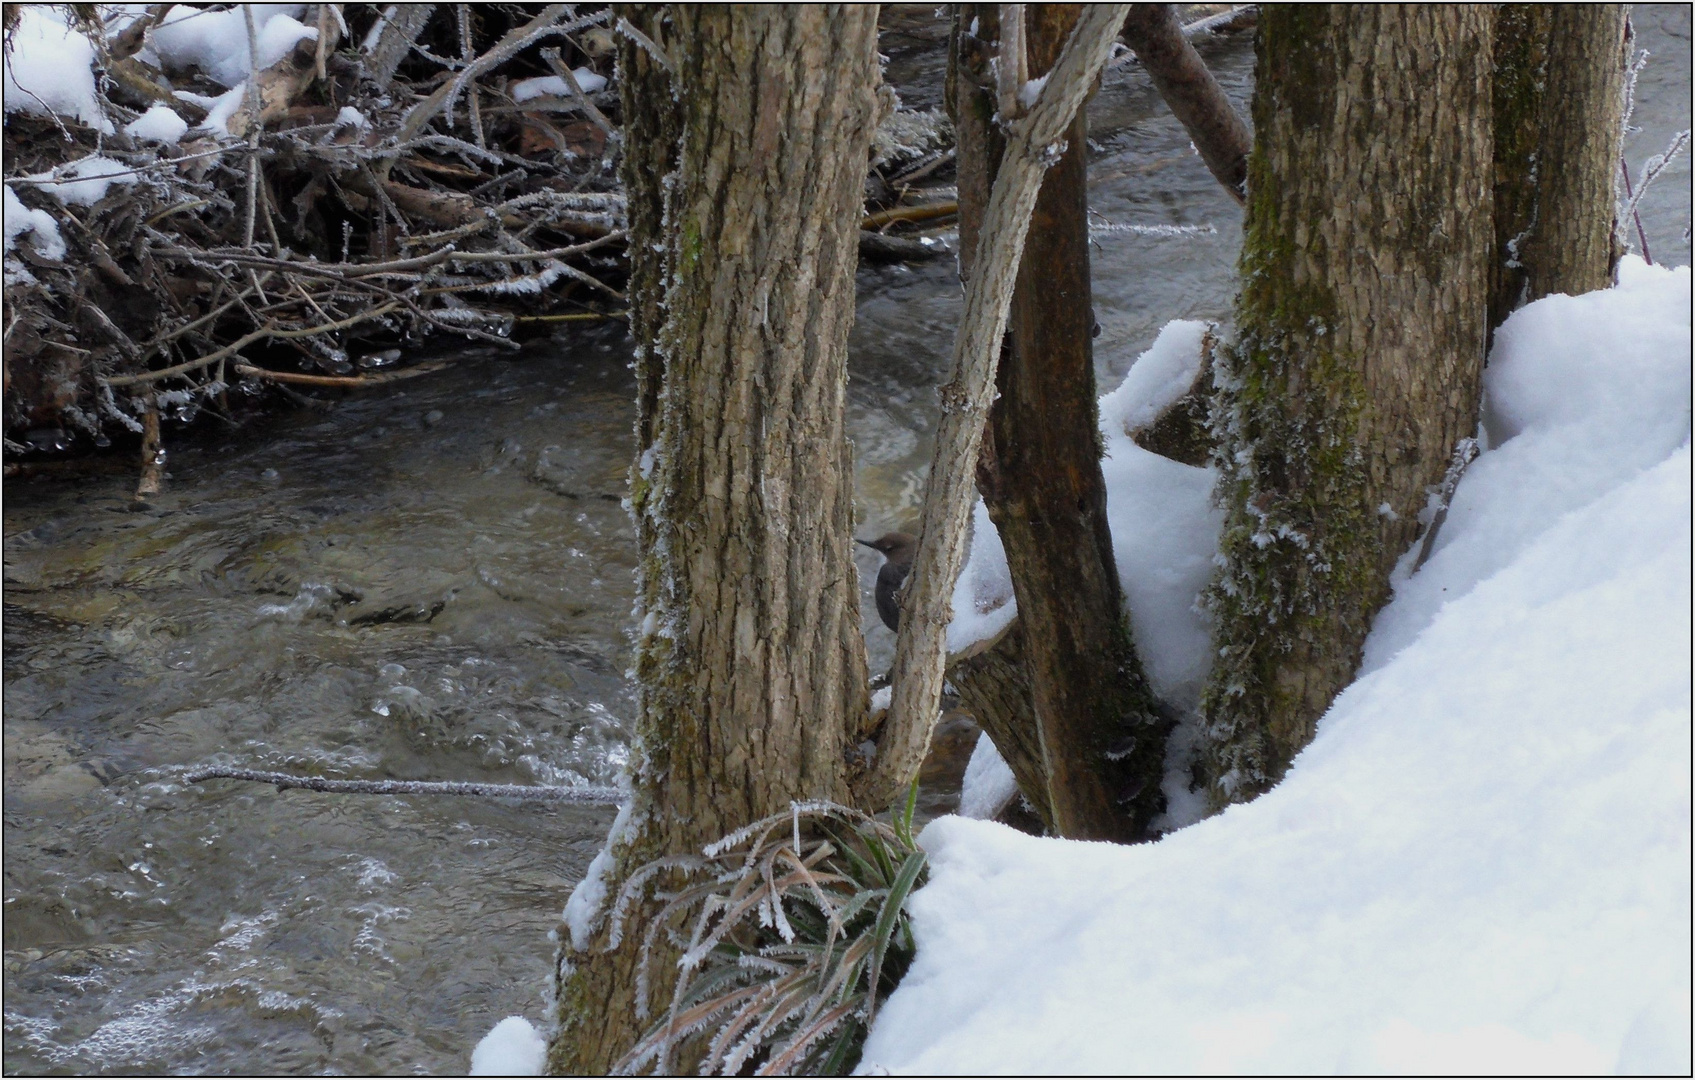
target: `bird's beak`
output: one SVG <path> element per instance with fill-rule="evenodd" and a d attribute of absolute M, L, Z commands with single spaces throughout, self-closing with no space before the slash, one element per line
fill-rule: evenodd
<path fill-rule="evenodd" d="M 869 541 L 857 538 L 855 538 L 855 542 L 878 551 L 875 541 Z"/>

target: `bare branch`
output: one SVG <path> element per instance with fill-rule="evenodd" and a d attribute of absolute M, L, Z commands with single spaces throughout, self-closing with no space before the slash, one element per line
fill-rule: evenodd
<path fill-rule="evenodd" d="M 625 799 L 624 794 L 615 788 L 584 786 L 558 786 L 495 784 L 471 782 L 340 780 L 236 768 L 209 767 L 193 771 L 181 777 L 185 784 L 199 784 L 209 779 L 222 778 L 272 784 L 280 790 L 295 788 L 334 793 L 446 795 L 485 798 L 502 798 L 535 801 L 562 801 L 603 805 L 618 805 Z"/>
<path fill-rule="evenodd" d="M 1211 173 L 1239 203 L 1245 201 L 1248 155 L 1253 145 L 1250 132 L 1185 34 L 1169 4 L 1133 4 L 1122 32 L 1175 116 L 1181 122 Z"/>
<path fill-rule="evenodd" d="M 377 26 L 373 28 L 375 39 L 366 50 L 366 76 L 380 88 L 386 90 L 392 81 L 396 70 L 429 20 L 437 5 L 420 3 L 404 3 L 392 5 L 386 9 Z"/>

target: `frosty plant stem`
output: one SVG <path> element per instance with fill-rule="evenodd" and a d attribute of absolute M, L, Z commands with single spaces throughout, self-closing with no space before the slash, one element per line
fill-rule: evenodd
<path fill-rule="evenodd" d="M 1043 176 L 1064 149 L 1058 143 L 1106 61 L 1130 5 L 1087 5 L 1061 56 L 1026 113 L 1000 117 L 1008 130 L 1008 142 L 985 216 L 973 274 L 967 286 L 964 315 L 956 335 L 952 377 L 939 391 L 943 410 L 921 520 L 918 549 L 903 609 L 892 676 L 892 702 L 873 764 L 861 780 L 856 795 L 862 806 L 888 805 L 916 773 L 927 750 L 938 709 L 945 662 L 945 631 L 951 616 L 949 600 L 962 561 L 967 519 L 975 493 L 974 471 L 1024 240 Z"/>

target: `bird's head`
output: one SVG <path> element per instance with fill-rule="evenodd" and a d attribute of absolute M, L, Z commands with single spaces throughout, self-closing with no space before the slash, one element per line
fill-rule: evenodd
<path fill-rule="evenodd" d="M 893 561 L 903 561 L 902 556 L 909 558 L 916 546 L 916 538 L 908 534 L 899 532 L 889 532 L 873 540 L 855 539 L 857 543 L 877 551 Z"/>

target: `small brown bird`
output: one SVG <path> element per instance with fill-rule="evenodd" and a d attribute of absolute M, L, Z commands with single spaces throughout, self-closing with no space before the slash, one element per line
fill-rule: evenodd
<path fill-rule="evenodd" d="M 860 540 L 856 538 L 856 542 L 881 553 L 885 560 L 878 574 L 875 589 L 876 606 L 881 619 L 889 629 L 898 631 L 900 608 L 898 599 L 899 591 L 910 570 L 916 549 L 916 537 L 900 532 L 890 532 L 874 540 Z"/>

